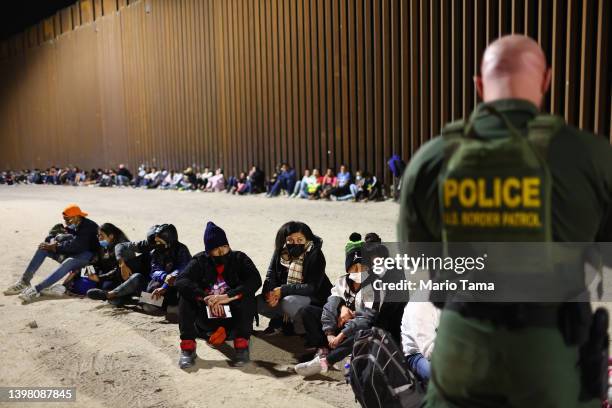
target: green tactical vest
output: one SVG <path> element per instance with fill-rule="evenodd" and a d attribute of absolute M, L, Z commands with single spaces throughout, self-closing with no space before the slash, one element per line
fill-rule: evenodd
<path fill-rule="evenodd" d="M 445 163 L 439 177 L 439 193 L 443 242 L 552 242 L 551 215 L 551 197 L 552 179 L 545 160 L 548 146 L 551 139 L 564 123 L 562 119 L 551 115 L 539 115 L 528 123 L 526 136 L 517 130 L 504 115 L 492 106 L 481 104 L 473 113 L 468 122 L 458 121 L 448 125 L 441 131 L 445 141 Z M 474 120 L 485 111 L 500 118 L 508 130 L 508 137 L 484 138 L 477 134 L 474 128 Z"/>

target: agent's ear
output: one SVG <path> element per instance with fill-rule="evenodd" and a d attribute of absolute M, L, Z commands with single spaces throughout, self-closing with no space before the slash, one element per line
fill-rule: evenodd
<path fill-rule="evenodd" d="M 482 77 L 477 75 L 476 74 L 473 78 L 474 84 L 478 95 L 483 101 L 484 99 L 484 93 Z"/>

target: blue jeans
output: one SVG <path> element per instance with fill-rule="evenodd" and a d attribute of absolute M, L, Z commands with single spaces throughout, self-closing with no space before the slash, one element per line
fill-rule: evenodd
<path fill-rule="evenodd" d="M 140 293 L 146 288 L 148 280 L 143 274 L 139 273 L 133 273 L 128 279 L 119 285 L 113 288 L 106 286 L 110 289 L 118 296 L 108 302 L 115 305 L 120 305 L 133 297 L 131 296 L 140 296 Z M 104 290 L 109 290 L 103 287 Z"/>
<path fill-rule="evenodd" d="M 126 186 L 129 185 L 130 181 L 128 177 L 123 175 L 117 175 L 116 179 L 117 179 L 116 185 Z"/>
<path fill-rule="evenodd" d="M 306 199 L 309 197 L 308 188 L 308 184 L 304 182 L 303 184 L 302 182 L 301 188 L 299 193 L 299 197 L 305 199 Z"/>
<path fill-rule="evenodd" d="M 289 195 L 292 193 L 296 182 L 296 180 L 292 177 L 283 173 L 281 173 L 274 184 L 271 188 L 269 192 L 269 196 L 277 196 L 282 190 L 286 190 Z"/>
<path fill-rule="evenodd" d="M 425 382 L 429 381 L 431 374 L 431 368 L 430 361 L 425 358 L 421 353 L 418 353 L 407 356 L 406 358 L 410 371 L 416 375 L 419 379 Z"/>
<path fill-rule="evenodd" d="M 40 292 L 42 290 L 51 286 L 71 271 L 75 270 L 79 270 L 89 264 L 90 261 L 93 256 L 93 253 L 89 251 L 70 256 L 61 262 L 59 266 L 42 282 L 35 286 L 36 290 Z M 22 281 L 29 284 L 34 275 L 47 257 L 57 260 L 57 254 L 40 249 L 38 249 L 26 269 L 22 277 Z"/>
<path fill-rule="evenodd" d="M 356 184 L 350 184 L 349 187 L 350 193 L 342 196 L 337 197 L 337 201 L 346 201 L 355 198 L 358 191 L 358 188 Z"/>

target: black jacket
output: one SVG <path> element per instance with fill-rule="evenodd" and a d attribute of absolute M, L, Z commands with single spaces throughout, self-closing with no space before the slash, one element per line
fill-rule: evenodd
<path fill-rule="evenodd" d="M 263 286 L 262 293 L 266 293 L 277 287 L 281 287 L 281 297 L 292 295 L 310 296 L 312 304 L 323 305 L 326 301 L 331 292 L 332 285 L 328 277 L 325 272 L 326 261 L 321 249 L 322 245 L 322 241 L 319 237 L 315 237 L 313 248 L 305 254 L 303 265 L 303 284 L 287 284 L 288 269 L 280 263 L 280 253 L 277 251 L 273 254 Z"/>
<path fill-rule="evenodd" d="M 74 255 L 88 251 L 92 252 L 94 255 L 99 251 L 98 229 L 98 225 L 93 221 L 87 218 L 82 218 L 81 222 L 74 233 L 75 238 L 71 240 L 65 241 L 58 244 L 56 251 L 58 254 L 69 255 Z"/>
<path fill-rule="evenodd" d="M 196 297 L 206 297 L 204 289 L 209 287 L 216 283 L 217 275 L 216 267 L 212 258 L 205 252 L 200 252 L 193 257 L 182 273 L 178 275 L 175 285 L 180 295 L 190 300 L 195 300 Z M 254 297 L 256 291 L 260 288 L 262 283 L 260 275 L 252 260 L 244 253 L 239 251 L 229 251 L 224 268 L 223 276 L 230 289 L 227 293 L 230 298 L 242 293 L 243 297 L 249 296 Z"/>
<path fill-rule="evenodd" d="M 405 306 L 407 302 L 405 295 L 396 295 L 390 291 L 385 292 L 383 299 L 381 291 L 373 290 L 373 308 L 366 308 L 356 312 L 355 318 L 349 321 L 341 331 L 348 337 L 356 335 L 359 330 L 369 329 L 374 326 L 381 328 L 389 332 L 398 344 L 401 344 L 401 322 Z M 336 332 L 336 328 L 341 306 L 346 304 L 345 299 L 339 296 L 330 295 L 324 306 L 321 319 L 322 327 L 324 332 Z M 402 275 L 393 271 L 388 271 L 380 281 L 398 283 L 399 279 Z M 373 278 L 369 278 L 362 286 L 362 290 L 373 284 Z"/>

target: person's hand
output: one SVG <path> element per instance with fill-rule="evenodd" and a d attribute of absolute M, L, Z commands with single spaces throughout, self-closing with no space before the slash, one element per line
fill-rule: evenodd
<path fill-rule="evenodd" d="M 176 281 L 176 275 L 170 274 L 168 274 L 165 279 L 165 283 L 169 285 L 170 286 L 174 286 L 174 285 Z"/>
<path fill-rule="evenodd" d="M 223 305 L 229 303 L 231 300 L 227 294 L 223 294 L 221 295 L 210 295 L 204 298 L 204 300 L 208 306 L 213 307 L 219 305 Z"/>
<path fill-rule="evenodd" d="M 87 274 L 88 279 L 94 282 L 100 282 L 100 279 L 98 275 L 96 274 Z"/>
<path fill-rule="evenodd" d="M 335 337 L 329 344 L 330 348 L 333 349 L 337 348 L 339 344 L 343 342 L 345 340 L 345 336 L 342 332 L 336 336 Z"/>
<path fill-rule="evenodd" d="M 220 304 L 217 304 L 213 306 L 209 306 L 211 310 L 212 315 L 216 317 L 222 318 L 225 317 L 225 313 L 224 306 Z"/>
<path fill-rule="evenodd" d="M 280 287 L 278 287 L 269 292 L 265 295 L 266 301 L 270 307 L 276 307 L 280 299 Z"/>
<path fill-rule="evenodd" d="M 354 312 L 346 306 L 342 306 L 340 311 L 340 315 L 338 318 L 338 327 L 341 328 L 350 320 L 354 318 L 355 316 Z"/>
<path fill-rule="evenodd" d="M 332 348 L 331 346 L 333 343 L 336 337 L 336 336 L 332 334 L 329 334 L 325 337 L 327 337 L 328 346 L 331 348 Z"/>
<path fill-rule="evenodd" d="M 48 243 L 42 242 L 44 243 L 39 244 L 39 249 L 51 252 L 55 252 L 57 248 L 58 243 Z"/>
<path fill-rule="evenodd" d="M 156 288 L 152 293 L 152 298 L 154 299 L 158 299 L 165 295 L 165 294 L 167 290 L 164 288 Z"/>
<path fill-rule="evenodd" d="M 132 274 L 133 273 L 131 269 L 124 263 L 126 262 L 122 262 L 120 266 L 121 276 L 124 281 L 126 281 Z"/>

